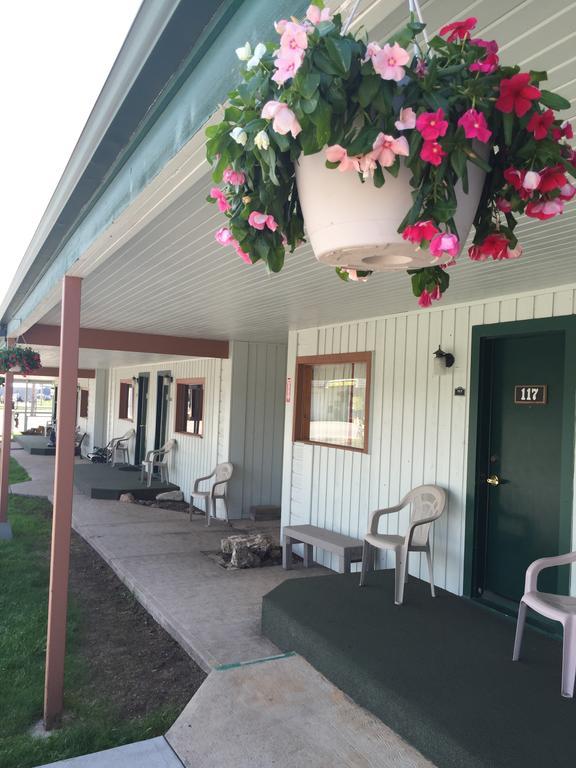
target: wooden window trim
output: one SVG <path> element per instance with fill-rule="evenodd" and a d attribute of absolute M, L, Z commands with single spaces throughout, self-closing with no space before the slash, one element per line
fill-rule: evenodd
<path fill-rule="evenodd" d="M 124 380 L 120 380 L 119 395 L 119 409 L 118 416 L 119 420 L 134 422 L 134 382 L 130 379 L 126 379 Z M 129 394 L 128 394 L 129 389 L 132 389 L 132 416 L 128 415 Z M 127 385 L 128 390 L 123 390 L 123 385 Z M 122 393 L 126 391 L 126 398 Z"/>
<path fill-rule="evenodd" d="M 293 421 L 293 442 L 317 446 L 321 446 L 360 453 L 369 453 L 370 416 L 372 352 L 353 352 L 347 353 L 306 356 L 297 357 L 296 364 L 295 403 Z M 317 365 L 342 364 L 348 363 L 366 363 L 365 414 L 365 422 L 364 443 L 363 447 L 355 447 L 311 440 L 301 437 L 302 434 L 309 434 L 312 374 L 311 367 Z"/>
<path fill-rule="evenodd" d="M 87 389 L 81 388 L 80 393 L 80 397 L 79 418 L 88 418 L 89 400 L 89 390 Z"/>
<path fill-rule="evenodd" d="M 205 382 L 205 378 L 188 378 L 184 379 L 176 379 L 175 382 L 176 389 L 175 406 L 175 412 L 174 433 L 180 435 L 192 438 L 203 438 L 205 429 L 205 395 L 206 389 Z M 202 434 L 198 434 L 179 430 L 178 428 L 181 418 L 181 414 L 182 404 L 179 400 L 178 393 L 178 389 L 179 385 L 202 385 L 203 389 L 202 412 L 202 418 L 203 430 Z"/>

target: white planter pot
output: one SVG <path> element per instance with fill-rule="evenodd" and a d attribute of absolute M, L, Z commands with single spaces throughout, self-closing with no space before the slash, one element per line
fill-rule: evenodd
<path fill-rule="evenodd" d="M 413 202 L 409 182 L 411 174 L 401 161 L 400 172 L 396 178 L 385 172 L 385 185 L 377 189 L 370 180 L 362 184 L 357 174 L 351 171 L 343 172 L 325 167 L 324 151 L 308 156 L 301 155 L 296 168 L 296 178 L 308 239 L 318 260 L 329 265 L 376 271 L 407 270 L 446 263 L 454 257 L 448 255 L 443 259 L 433 259 L 428 251 L 404 240 L 397 230 Z M 468 163 L 469 193 L 465 195 L 459 182 L 456 188 L 458 207 L 454 217 L 462 246 L 468 236 L 479 202 L 486 173 L 472 163 Z"/>
<path fill-rule="evenodd" d="M 9 372 L 14 373 L 22 373 L 22 366 L 18 365 L 16 366 L 14 366 L 9 369 Z"/>

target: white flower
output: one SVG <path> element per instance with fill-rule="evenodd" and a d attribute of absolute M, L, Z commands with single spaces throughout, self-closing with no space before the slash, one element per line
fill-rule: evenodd
<path fill-rule="evenodd" d="M 266 52 L 266 46 L 262 43 L 258 43 L 254 50 L 254 54 L 247 63 L 247 69 L 250 70 L 257 66 Z"/>
<path fill-rule="evenodd" d="M 255 145 L 261 150 L 267 150 L 270 145 L 270 140 L 268 134 L 263 129 L 255 136 L 254 141 Z"/>
<path fill-rule="evenodd" d="M 248 136 L 245 130 L 239 126 L 237 126 L 229 134 L 231 138 L 239 144 L 243 146 L 247 143 Z"/>
<path fill-rule="evenodd" d="M 247 61 L 252 55 L 252 51 L 250 43 L 246 42 L 244 46 L 236 49 L 235 52 L 239 60 L 243 61 Z"/>

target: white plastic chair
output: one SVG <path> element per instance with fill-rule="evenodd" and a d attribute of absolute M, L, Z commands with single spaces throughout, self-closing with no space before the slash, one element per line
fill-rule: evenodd
<path fill-rule="evenodd" d="M 194 499 L 200 499 L 204 500 L 206 513 L 206 525 L 210 525 L 211 517 L 216 517 L 216 502 L 219 498 L 223 501 L 226 512 L 226 521 L 229 522 L 229 509 L 227 497 L 227 485 L 233 473 L 233 465 L 229 462 L 218 464 L 214 470 L 210 475 L 199 478 L 195 481 L 193 491 L 191 495 L 190 512 L 190 519 L 192 519 L 193 507 L 193 503 Z M 210 490 L 202 491 L 198 489 L 201 482 L 210 480 L 210 479 L 215 478 Z"/>
<path fill-rule="evenodd" d="M 542 558 L 535 561 L 527 568 L 525 579 L 525 592 L 520 601 L 513 654 L 513 660 L 518 661 L 520 657 L 526 613 L 528 607 L 549 619 L 560 622 L 563 627 L 563 650 L 561 696 L 572 699 L 574 692 L 576 669 L 576 597 L 572 597 L 541 592 L 537 588 L 538 574 L 545 569 L 570 564 L 576 561 L 576 551 L 559 556 Z"/>
<path fill-rule="evenodd" d="M 159 449 L 148 451 L 145 458 L 142 463 L 140 480 L 143 482 L 146 475 L 147 487 L 151 486 L 153 476 L 155 472 L 159 473 L 161 482 L 169 482 L 168 455 L 176 447 L 176 439 L 170 439 Z"/>
<path fill-rule="evenodd" d="M 113 468 L 118 463 L 129 463 L 129 450 L 128 443 L 136 434 L 134 429 L 129 429 L 122 437 L 114 438 L 110 441 L 110 447 L 109 452 L 110 458 Z M 121 462 L 117 461 L 119 456 L 121 458 Z"/>
<path fill-rule="evenodd" d="M 432 524 L 440 517 L 444 510 L 446 499 L 445 491 L 441 488 L 431 485 L 423 485 L 410 491 L 397 506 L 372 512 L 369 531 L 364 540 L 360 586 L 364 586 L 368 572 L 373 569 L 376 549 L 392 551 L 395 553 L 395 605 L 403 604 L 404 587 L 407 577 L 409 552 L 426 552 L 432 598 L 435 596 L 432 557 L 429 544 L 429 536 Z M 378 524 L 382 516 L 398 512 L 411 504 L 409 528 L 405 536 L 384 534 L 378 534 Z"/>

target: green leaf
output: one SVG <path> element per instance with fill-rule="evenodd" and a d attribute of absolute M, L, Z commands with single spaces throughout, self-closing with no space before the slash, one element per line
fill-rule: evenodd
<path fill-rule="evenodd" d="M 530 76 L 532 82 L 537 84 L 548 79 L 547 71 L 540 71 L 530 70 Z"/>
<path fill-rule="evenodd" d="M 503 124 L 505 145 L 509 146 L 512 144 L 512 140 L 514 119 L 514 114 L 511 112 L 507 113 L 502 113 L 502 118 Z"/>
<path fill-rule="evenodd" d="M 279 134 L 272 130 L 270 134 L 273 140 L 279 148 L 281 152 L 285 152 L 289 150 L 291 145 L 291 139 L 286 135 Z"/>
<path fill-rule="evenodd" d="M 326 50 L 331 60 L 338 70 L 338 73 L 344 75 L 348 74 L 351 65 L 352 49 L 349 41 L 345 38 L 340 38 L 326 37 L 325 42 Z"/>
<path fill-rule="evenodd" d="M 562 110 L 570 108 L 571 104 L 567 99 L 559 95 L 546 90 L 541 90 L 540 102 L 546 106 L 554 110 Z"/>
<path fill-rule="evenodd" d="M 453 169 L 455 173 L 458 178 L 462 178 L 466 167 L 466 156 L 462 150 L 457 146 L 450 154 L 450 162 Z"/>
<path fill-rule="evenodd" d="M 229 122 L 236 123 L 240 121 L 243 114 L 243 110 L 237 107 L 233 106 L 229 106 L 225 111 L 224 115 L 224 119 Z"/>
<path fill-rule="evenodd" d="M 319 95 L 316 93 L 313 98 L 300 100 L 300 107 L 302 111 L 306 114 L 310 114 L 314 112 L 317 108 L 319 99 Z"/>
<path fill-rule="evenodd" d="M 304 99 L 311 99 L 319 87 L 321 78 L 320 74 L 316 73 L 312 73 L 304 76 L 298 86 L 299 92 Z"/>
<path fill-rule="evenodd" d="M 270 270 L 275 273 L 280 272 L 284 264 L 285 251 L 283 246 L 279 246 L 269 249 L 267 262 Z"/>
<path fill-rule="evenodd" d="M 358 91 L 358 98 L 360 105 L 364 108 L 368 107 L 374 99 L 379 89 L 379 85 L 383 80 L 378 76 L 373 75 L 371 76 L 366 76 L 362 78 Z"/>
<path fill-rule="evenodd" d="M 325 37 L 335 31 L 336 31 L 336 25 L 332 21 L 328 20 L 326 21 L 320 22 L 317 26 L 318 33 L 320 37 Z"/>
<path fill-rule="evenodd" d="M 322 72 L 329 75 L 341 76 L 342 72 L 336 64 L 332 60 L 325 51 L 320 48 L 315 48 L 313 55 L 313 65 Z"/>
<path fill-rule="evenodd" d="M 316 132 L 317 142 L 320 148 L 326 144 L 330 138 L 331 120 L 332 112 L 327 102 L 322 99 L 319 99 L 317 109 L 309 116 L 316 127 Z"/>
<path fill-rule="evenodd" d="M 472 149 L 466 149 L 465 152 L 470 161 L 475 164 L 487 173 L 490 173 L 493 167 Z"/>
<path fill-rule="evenodd" d="M 312 5 L 319 8 L 321 11 L 324 7 L 324 3 L 323 0 L 311 0 L 310 3 Z"/>

